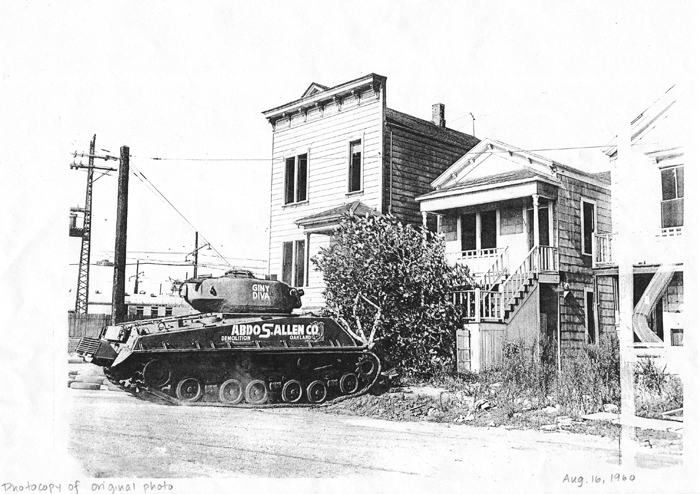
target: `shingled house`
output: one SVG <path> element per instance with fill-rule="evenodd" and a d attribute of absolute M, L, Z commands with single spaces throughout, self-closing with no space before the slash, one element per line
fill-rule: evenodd
<path fill-rule="evenodd" d="M 304 307 L 322 306 L 324 302 L 322 274 L 314 269 L 309 261 L 322 247 L 327 246 L 342 214 L 391 213 L 404 222 L 419 225 L 423 219 L 415 197 L 430 191 L 430 183 L 480 141 L 476 137 L 446 128 L 444 105 L 438 104 L 432 106 L 432 121 L 420 119 L 386 107 L 386 77 L 375 74 L 369 75 L 330 88 L 313 82 L 297 100 L 263 112 L 272 127 L 272 168 L 269 259 L 270 274 L 296 287 L 304 287 Z"/>
<path fill-rule="evenodd" d="M 684 329 L 687 325 L 684 315 L 684 273 L 687 262 L 685 241 L 688 233 L 685 218 L 685 179 L 684 132 L 686 128 L 679 103 L 678 88 L 674 86 L 634 119 L 630 126 L 626 157 L 620 157 L 618 137 L 604 151 L 612 163 L 613 230 L 606 234 L 595 234 L 594 264 L 602 326 L 609 331 L 619 329 L 633 332 L 635 352 L 638 357 L 651 357 L 672 372 L 681 374 L 688 358 L 684 350 Z M 624 282 L 630 286 L 626 301 L 621 295 L 620 286 Z M 620 321 L 621 304 L 626 304 L 627 321 Z M 627 245 L 620 245 L 619 236 L 624 236 Z M 625 269 L 629 278 L 622 280 Z"/>
<path fill-rule="evenodd" d="M 417 198 L 421 211 L 439 215 L 439 229 L 445 240 L 447 258 L 453 262 L 468 264 L 480 288 L 454 293 L 455 299 L 469 308 L 467 329 L 458 333 L 460 370 L 479 371 L 501 363 L 503 342 L 525 340 L 531 343 L 548 341 L 555 345 L 559 359 L 584 342 L 597 342 L 600 336 L 595 295 L 593 264 L 595 235 L 611 232 L 609 173 L 588 173 L 491 139 L 485 139 L 460 158 L 432 183 L 433 190 Z"/>

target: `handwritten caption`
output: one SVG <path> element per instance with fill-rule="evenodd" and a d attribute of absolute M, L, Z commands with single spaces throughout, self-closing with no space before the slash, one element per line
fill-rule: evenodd
<path fill-rule="evenodd" d="M 120 492 L 141 492 L 145 494 L 149 494 L 157 492 L 166 492 L 173 491 L 174 485 L 165 481 L 156 483 L 151 481 L 145 483 L 127 482 L 122 483 L 116 482 L 82 482 L 78 480 L 66 484 L 60 483 L 40 483 L 27 481 L 26 483 L 12 483 L 8 482 L 0 484 L 1 492 L 39 492 L 51 494 L 55 493 L 60 494 L 64 492 L 75 494 L 93 492 L 100 492 L 112 494 Z"/>
<path fill-rule="evenodd" d="M 605 484 L 606 482 L 611 483 L 634 482 L 636 476 L 632 474 L 625 474 L 615 473 L 608 476 L 600 476 L 594 475 L 586 476 L 565 474 L 562 483 L 575 485 L 581 487 L 585 484 Z"/>

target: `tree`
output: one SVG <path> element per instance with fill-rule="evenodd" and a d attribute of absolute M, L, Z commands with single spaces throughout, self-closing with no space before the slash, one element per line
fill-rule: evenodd
<path fill-rule="evenodd" d="M 445 261 L 443 240 L 429 231 L 402 224 L 393 216 L 356 216 L 347 213 L 342 219 L 331 246 L 323 249 L 311 261 L 322 271 L 326 287 L 325 292 L 328 310 L 334 315 L 348 321 L 352 332 L 366 336 L 371 326 L 376 332 L 375 349 L 388 365 L 397 366 L 406 373 L 427 377 L 439 371 L 453 368 L 455 358 L 455 331 L 460 325 L 462 310 L 450 302 L 449 293 L 456 288 L 472 287 L 473 281 L 466 267 L 452 267 Z"/>

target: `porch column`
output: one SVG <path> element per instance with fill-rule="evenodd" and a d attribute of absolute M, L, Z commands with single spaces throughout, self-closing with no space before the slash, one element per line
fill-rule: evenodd
<path fill-rule="evenodd" d="M 304 277 L 304 286 L 307 287 L 309 286 L 309 278 L 310 256 L 310 241 L 311 233 L 307 231 L 306 236 L 306 240 L 305 257 L 304 264 L 305 262 Z"/>
<path fill-rule="evenodd" d="M 423 245 L 425 245 L 427 241 L 427 212 L 422 212 L 422 226 L 423 228 L 422 233 Z"/>
<path fill-rule="evenodd" d="M 539 256 L 538 258 L 539 250 L 539 194 L 532 194 L 533 208 L 533 245 L 535 249 L 533 259 L 534 257 L 534 262 L 532 268 L 537 271 L 539 271 Z"/>
<path fill-rule="evenodd" d="M 475 216 L 476 224 L 475 223 L 476 233 L 476 249 L 477 251 L 481 250 L 481 212 L 477 212 Z"/>
<path fill-rule="evenodd" d="M 549 198 L 548 203 L 549 242 L 550 246 L 556 249 L 558 246 L 558 240 L 556 235 L 556 231 L 554 223 L 555 219 L 554 210 L 554 201 Z M 551 250 L 551 265 L 549 269 L 558 270 L 558 250 Z"/>

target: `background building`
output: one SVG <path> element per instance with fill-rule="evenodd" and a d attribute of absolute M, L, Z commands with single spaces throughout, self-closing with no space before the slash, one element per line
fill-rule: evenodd
<path fill-rule="evenodd" d="M 476 137 L 446 128 L 444 104 L 432 105 L 432 121 L 424 120 L 387 108 L 386 77 L 374 73 L 330 88 L 313 82 L 298 100 L 263 112 L 272 126 L 272 168 L 269 259 L 270 274 L 292 285 L 305 288 L 304 307 L 324 305 L 322 274 L 314 269 L 309 260 L 323 247 L 330 245 L 331 237 L 342 213 L 348 211 L 358 215 L 372 212 L 393 214 L 402 221 L 418 225 L 423 221 L 415 197 L 429 191 L 433 180 L 479 141 Z"/>

